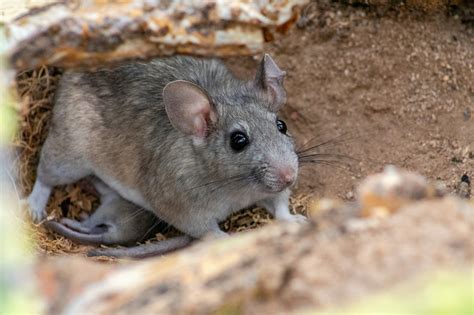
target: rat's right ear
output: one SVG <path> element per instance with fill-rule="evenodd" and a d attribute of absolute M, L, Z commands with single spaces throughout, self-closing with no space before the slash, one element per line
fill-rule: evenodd
<path fill-rule="evenodd" d="M 270 110 L 276 113 L 286 102 L 286 92 L 284 88 L 283 83 L 286 72 L 281 70 L 274 61 L 269 54 L 265 54 L 260 64 L 255 78 L 254 83 L 257 87 L 264 91 L 267 96 L 271 101 Z"/>
<path fill-rule="evenodd" d="M 176 80 L 167 84 L 163 90 L 163 100 L 168 117 L 171 123 L 175 128 L 188 135 L 200 138 L 205 138 L 208 134 L 211 125 L 216 123 L 217 117 L 214 107 L 205 91 L 197 85 L 188 81 L 180 80 Z"/>

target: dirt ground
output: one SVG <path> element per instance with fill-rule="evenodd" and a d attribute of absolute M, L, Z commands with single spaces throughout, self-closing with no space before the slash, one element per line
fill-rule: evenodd
<path fill-rule="evenodd" d="M 320 141 L 333 139 L 339 135 L 348 140 L 336 146 L 322 147 L 323 152 L 344 154 L 355 159 L 349 163 L 349 170 L 323 165 L 301 168 L 297 191 L 328 197 L 352 198 L 354 185 L 368 174 L 379 171 L 388 163 L 421 173 L 431 179 L 442 181 L 454 192 L 463 175 L 473 176 L 474 164 L 474 110 L 474 29 L 456 15 L 440 14 L 428 15 L 410 12 L 386 12 L 382 15 L 376 10 L 367 7 L 357 8 L 337 4 L 323 5 L 321 0 L 319 5 L 313 4 L 304 11 L 305 26 L 292 29 L 288 35 L 267 46 L 267 51 L 274 56 L 279 66 L 287 72 L 285 84 L 290 99 L 282 114 L 299 143 L 315 138 Z M 243 63 L 241 59 L 229 61 L 232 67 L 240 76 L 251 76 L 258 61 L 248 57 Z"/>

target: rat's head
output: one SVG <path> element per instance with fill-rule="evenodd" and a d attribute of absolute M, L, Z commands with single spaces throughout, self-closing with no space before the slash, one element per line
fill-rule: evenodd
<path fill-rule="evenodd" d="M 227 83 L 216 82 L 215 86 L 206 88 L 187 81 L 179 80 L 168 83 L 163 92 L 165 108 L 171 123 L 175 128 L 191 137 L 194 149 L 208 167 L 225 185 L 227 180 L 237 185 L 266 193 L 277 193 L 292 185 L 297 178 L 298 160 L 294 147 L 294 142 L 288 131 L 285 123 L 276 114 L 286 102 L 286 95 L 283 84 L 285 72 L 281 71 L 269 55 L 265 55 L 253 81 L 244 83 L 229 77 Z"/>

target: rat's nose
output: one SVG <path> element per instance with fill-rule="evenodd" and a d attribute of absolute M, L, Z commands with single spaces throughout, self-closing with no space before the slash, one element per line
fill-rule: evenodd
<path fill-rule="evenodd" d="M 293 168 L 289 166 L 287 166 L 279 168 L 278 173 L 278 177 L 280 182 L 288 186 L 292 184 L 295 180 L 296 176 L 296 172 Z"/>

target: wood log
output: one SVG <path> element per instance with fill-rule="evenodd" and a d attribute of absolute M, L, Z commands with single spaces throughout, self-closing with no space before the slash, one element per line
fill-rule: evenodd
<path fill-rule="evenodd" d="M 473 261 L 473 244 L 471 232 L 474 227 L 474 209 L 470 203 L 452 196 L 428 198 L 420 201 L 411 201 L 389 215 L 381 217 L 364 217 L 359 215 L 360 206 L 348 205 L 316 211 L 313 223 L 306 226 L 287 224 L 274 224 L 254 231 L 241 233 L 228 239 L 202 242 L 190 248 L 168 256 L 128 264 L 110 272 L 101 281 L 97 281 L 83 290 L 61 310 L 61 314 L 241 314 L 265 314 L 340 306 L 368 294 L 404 281 L 422 273 L 442 267 L 469 266 Z M 62 303 L 63 298 L 58 295 L 51 305 Z M 69 271 L 68 282 L 78 271 Z"/>
<path fill-rule="evenodd" d="M 267 0 L 239 1 L 218 0 L 196 1 L 191 0 L 169 1 L 144 1 L 140 0 L 124 1 L 90 1 L 58 2 L 34 9 L 6 24 L 7 48 L 10 62 L 17 70 L 33 68 L 43 64 L 72 68 L 82 66 L 95 67 L 134 58 L 148 58 L 178 53 L 183 54 L 222 56 L 248 55 L 260 52 L 265 39 L 270 39 L 273 32 L 283 32 L 296 20 L 300 6 L 309 0 Z"/>

